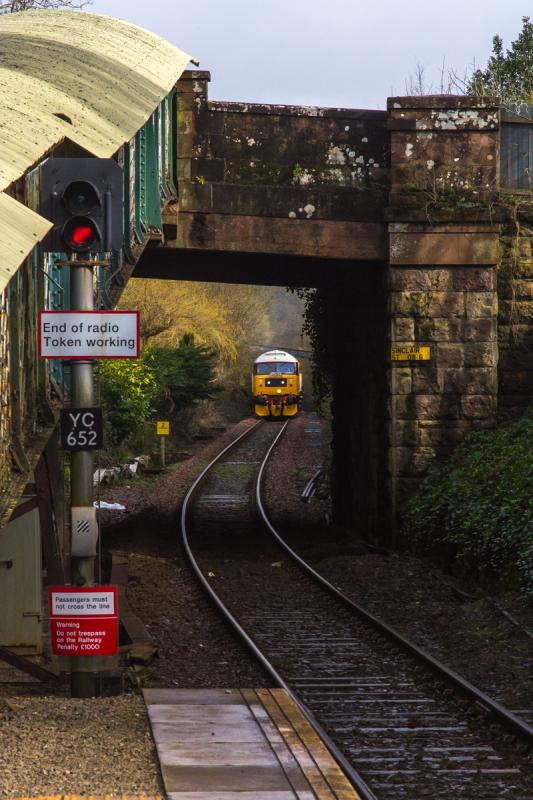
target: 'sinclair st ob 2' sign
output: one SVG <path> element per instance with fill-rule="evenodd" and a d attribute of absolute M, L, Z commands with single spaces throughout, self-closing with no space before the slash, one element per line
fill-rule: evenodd
<path fill-rule="evenodd" d="M 39 357 L 50 359 L 139 358 L 139 311 L 40 311 L 39 316 Z"/>
<path fill-rule="evenodd" d="M 49 588 L 50 610 L 50 625 L 52 654 L 63 656 L 90 656 L 113 655 L 118 652 L 118 616 L 116 586 L 103 586 L 78 588 L 66 586 Z"/>

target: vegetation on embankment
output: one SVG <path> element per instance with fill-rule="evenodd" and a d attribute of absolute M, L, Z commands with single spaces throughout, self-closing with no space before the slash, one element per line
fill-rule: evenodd
<path fill-rule="evenodd" d="M 185 334 L 175 347 L 149 347 L 143 350 L 138 360 L 127 360 L 110 359 L 101 363 L 98 369 L 102 406 L 104 410 L 106 440 L 108 449 L 117 448 L 140 431 L 145 423 L 153 417 L 174 420 L 202 400 L 214 395 L 218 389 L 215 383 L 215 354 L 204 346 L 196 343 L 193 334 Z"/>
<path fill-rule="evenodd" d="M 163 280 L 135 280 L 129 282 L 121 298 L 119 308 L 140 310 L 141 358 L 132 361 L 110 360 L 102 363 L 98 373 L 106 428 L 104 461 L 111 463 L 150 451 L 157 458 L 158 446 L 154 425 L 157 419 L 169 420 L 171 433 L 166 441 L 168 459 L 176 457 L 193 437 L 205 435 L 251 413 L 250 379 L 253 361 L 260 352 L 275 347 L 296 350 L 302 348 L 302 302 L 282 288 Z"/>
<path fill-rule="evenodd" d="M 501 423 L 494 429 L 475 432 L 459 445 L 449 460 L 430 472 L 408 504 L 403 523 L 403 534 L 407 542 L 417 549 L 437 557 L 459 574 L 495 588 L 504 590 L 520 587 L 527 595 L 533 595 L 533 405 L 519 420 Z"/>

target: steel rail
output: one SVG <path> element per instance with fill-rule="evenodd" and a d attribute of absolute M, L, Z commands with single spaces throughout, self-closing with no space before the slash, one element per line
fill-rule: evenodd
<path fill-rule="evenodd" d="M 305 502 L 310 502 L 316 491 L 318 482 L 321 477 L 323 473 L 323 469 L 321 468 L 315 472 L 306 485 L 303 490 L 301 494 L 301 500 Z"/>
<path fill-rule="evenodd" d="M 258 472 L 255 490 L 255 504 L 264 524 L 279 544 L 302 569 L 346 606 L 422 663 L 440 678 L 469 699 L 480 705 L 516 736 L 525 741 L 529 746 L 533 746 L 533 728 L 498 702 L 494 700 L 458 674 L 447 667 L 417 645 L 405 637 L 398 631 L 345 595 L 298 555 L 278 533 L 270 521 L 263 506 L 261 489 L 263 473 L 269 458 L 279 439 L 279 435 L 271 445 Z"/>
<path fill-rule="evenodd" d="M 186 555 L 196 577 L 208 594 L 212 602 L 241 639 L 277 686 L 284 689 L 323 741 L 336 761 L 359 794 L 362 800 L 378 800 L 375 795 L 302 702 L 269 661 L 215 592 L 198 565 L 190 547 L 187 530 L 187 517 L 189 505 L 209 472 L 223 457 L 262 424 L 261 420 L 238 437 L 218 454 L 205 468 L 191 486 L 182 504 L 180 522 L 182 541 Z M 273 449 L 288 425 L 288 421 L 283 425 L 262 462 L 256 481 L 256 488 L 259 484 L 259 473 L 263 473 L 263 468 Z"/>

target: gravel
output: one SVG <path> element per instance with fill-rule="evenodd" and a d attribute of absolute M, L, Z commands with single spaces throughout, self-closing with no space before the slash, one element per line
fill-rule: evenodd
<path fill-rule="evenodd" d="M 37 697 L 0 698 L 0 798 L 63 794 L 155 794 L 163 790 L 142 697 L 130 695 L 121 697 L 86 700 L 74 700 L 55 696 Z"/>
<path fill-rule="evenodd" d="M 270 686 L 268 679 L 211 604 L 188 566 L 180 542 L 178 510 L 190 485 L 207 463 L 238 435 L 256 423 L 251 417 L 235 425 L 215 440 L 201 447 L 193 457 L 156 481 L 150 481 L 132 494 L 133 487 L 124 491 L 120 486 L 105 494 L 133 509 L 129 514 L 104 527 L 103 534 L 104 546 L 127 553 L 129 557 L 128 598 L 132 607 L 147 627 L 158 650 L 158 655 L 143 678 L 144 685 L 152 687 L 170 686 L 189 687 L 203 687 Z"/>
<path fill-rule="evenodd" d="M 128 596 L 131 604 L 146 625 L 158 650 L 158 656 L 151 665 L 144 684 L 153 687 L 169 686 L 184 687 L 265 687 L 271 684 L 240 642 L 212 606 L 180 556 L 173 559 L 134 553 L 130 555 L 130 576 L 134 579 L 128 587 Z"/>

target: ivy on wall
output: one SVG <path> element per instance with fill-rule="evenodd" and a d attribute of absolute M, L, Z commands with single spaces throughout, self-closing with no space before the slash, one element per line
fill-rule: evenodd
<path fill-rule="evenodd" d="M 332 367 L 330 343 L 331 333 L 331 302 L 330 291 L 323 289 L 315 289 L 301 288 L 294 290 L 304 302 L 303 324 L 302 332 L 309 337 L 312 349 L 312 355 L 311 359 L 313 378 L 313 391 L 314 401 L 318 410 L 324 413 L 327 403 L 331 400 L 332 384 Z"/>
<path fill-rule="evenodd" d="M 465 574 L 472 575 L 487 583 L 505 588 L 514 587 L 518 579 L 525 593 L 533 595 L 533 452 L 530 445 L 533 440 L 533 405 L 519 420 L 503 423 L 494 429 L 474 432 L 459 445 L 446 463 L 432 469 L 408 504 L 403 521 L 403 533 L 406 540 L 417 549 L 432 555 L 445 556 L 448 565 Z"/>

